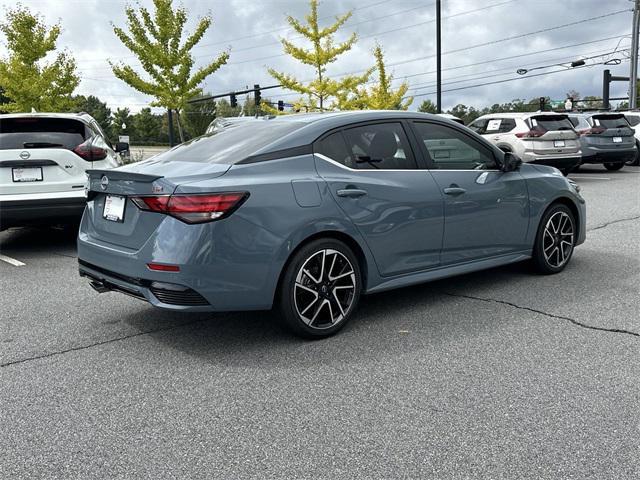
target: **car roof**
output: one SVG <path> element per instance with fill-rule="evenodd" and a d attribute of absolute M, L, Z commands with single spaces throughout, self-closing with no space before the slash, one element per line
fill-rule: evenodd
<path fill-rule="evenodd" d="M 392 120 L 428 120 L 450 125 L 460 128 L 465 128 L 452 120 L 435 115 L 426 113 L 391 110 L 364 110 L 362 111 L 355 111 L 304 113 L 281 115 L 271 118 L 266 118 L 264 122 L 279 123 L 289 122 L 298 124 L 298 128 L 273 142 L 256 153 L 256 155 L 264 153 L 272 152 L 311 144 L 321 136 L 332 130 L 348 126 L 355 123 L 362 122 Z M 235 128 L 251 128 L 244 123 Z"/>
<path fill-rule="evenodd" d="M 82 120 L 86 122 L 90 122 L 93 121 L 93 117 L 86 112 L 72 113 L 64 113 L 42 112 L 25 113 L 0 114 L 0 119 L 19 118 L 56 118 Z"/>
<path fill-rule="evenodd" d="M 535 116 L 543 115 L 548 116 L 565 116 L 568 114 L 566 113 L 535 111 L 537 112 L 512 112 L 496 113 L 492 113 L 483 115 L 478 119 L 506 118 L 521 119 L 529 118 Z"/>

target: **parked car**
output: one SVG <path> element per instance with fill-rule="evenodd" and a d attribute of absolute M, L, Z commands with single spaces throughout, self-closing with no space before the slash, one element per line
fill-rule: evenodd
<path fill-rule="evenodd" d="M 640 111 L 625 111 L 627 112 L 622 112 L 632 128 L 634 129 L 635 142 L 636 146 L 636 155 L 634 159 L 626 162 L 627 165 L 637 166 L 640 165 Z"/>
<path fill-rule="evenodd" d="M 592 113 L 570 114 L 569 119 L 580 136 L 582 156 L 581 164 L 603 164 L 607 170 L 619 170 L 628 162 L 635 160 L 637 153 L 634 131 L 630 126 L 623 114 L 619 113 L 613 113 L 591 112 Z"/>
<path fill-rule="evenodd" d="M 500 113 L 484 115 L 469 124 L 469 128 L 487 139 L 503 151 L 515 153 L 525 162 L 552 166 L 557 168 L 566 175 L 580 164 L 581 156 L 579 136 L 575 131 L 567 115 L 550 112 L 531 112 L 527 113 Z"/>
<path fill-rule="evenodd" d="M 439 113 L 441 114 L 437 114 L 437 115 L 455 122 L 461 124 L 461 125 L 465 125 L 464 121 L 458 117 L 455 116 L 447 113 Z"/>
<path fill-rule="evenodd" d="M 45 223 L 79 222 L 85 205 L 86 170 L 92 168 L 110 169 L 119 165 L 117 151 L 128 149 L 127 144 L 117 144 L 113 149 L 98 123 L 89 114 L 24 113 L 0 115 L 0 230 L 15 226 Z"/>
<path fill-rule="evenodd" d="M 266 310 L 277 304 L 282 317 L 293 331 L 305 337 L 325 337 L 338 331 L 351 317 L 362 295 L 530 259 L 540 272 L 551 274 L 564 270 L 575 248 L 585 240 L 585 203 L 576 184 L 563 177 L 555 168 L 522 163 L 515 155 L 503 152 L 467 128 L 434 115 L 407 112 L 365 111 L 283 116 L 264 121 L 247 123 L 194 139 L 152 159 L 112 170 L 90 169 L 89 197 L 78 238 L 79 271 L 98 292 L 115 291 L 131 295 L 161 308 L 182 311 Z"/>

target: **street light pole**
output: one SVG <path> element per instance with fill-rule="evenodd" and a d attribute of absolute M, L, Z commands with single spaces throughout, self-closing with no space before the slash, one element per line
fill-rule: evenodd
<path fill-rule="evenodd" d="M 639 33 L 640 23 L 640 0 L 634 0 L 632 35 L 631 56 L 629 82 L 629 107 L 633 109 L 637 108 L 637 88 L 638 66 Z"/>
<path fill-rule="evenodd" d="M 437 80 L 436 78 L 437 86 L 437 97 L 436 101 L 437 113 L 442 113 L 441 104 L 441 36 L 441 0 L 436 0 L 436 50 L 437 64 L 436 68 L 437 72 Z"/>

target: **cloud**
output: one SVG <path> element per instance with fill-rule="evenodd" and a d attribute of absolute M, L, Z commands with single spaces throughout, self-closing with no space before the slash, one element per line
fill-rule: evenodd
<path fill-rule="evenodd" d="M 609 67 L 614 75 L 628 75 L 628 58 L 621 54 L 613 55 L 625 61 L 621 65 L 606 67 L 601 65 L 559 73 L 473 88 L 467 88 L 480 83 L 516 78 L 515 70 L 564 62 L 583 56 L 590 56 L 630 47 L 631 5 L 628 0 L 577 0 L 573 1 L 541 0 L 489 0 L 482 2 L 471 0 L 449 0 L 443 2 L 442 40 L 443 44 L 443 103 L 446 109 L 460 103 L 481 107 L 518 98 L 529 99 L 544 95 L 561 100 L 571 88 L 585 95 L 602 95 L 602 70 Z M 190 16 L 189 29 L 193 28 L 197 18 L 211 13 L 214 23 L 194 52 L 198 66 L 227 50 L 231 52 L 230 62 L 205 81 L 206 92 L 217 93 L 239 90 L 257 83 L 263 86 L 275 83 L 265 70 L 270 67 L 307 79 L 313 78 L 313 69 L 284 56 L 279 41 L 283 37 L 302 42 L 287 26 L 286 15 L 302 18 L 309 8 L 306 1 L 183 0 Z M 353 49 L 329 67 L 329 75 L 363 70 L 373 64 L 372 49 L 376 41 L 383 46 L 387 62 L 398 82 L 406 79 L 412 87 L 409 93 L 415 95 L 414 109 L 425 99 L 435 100 L 435 22 L 434 1 L 403 0 L 382 2 L 374 0 L 323 0 L 320 5 L 320 16 L 330 23 L 334 16 L 352 9 L 354 14 L 337 38 L 344 39 L 354 30 L 361 39 Z M 112 24 L 126 26 L 125 0 L 22 0 L 23 5 L 42 14 L 48 23 L 60 22 L 63 28 L 58 47 L 66 47 L 77 59 L 82 78 L 78 93 L 96 95 L 114 107 L 127 106 L 135 111 L 147 105 L 152 99 L 136 92 L 112 75 L 107 60 L 137 63 L 112 32 Z M 624 9 L 624 13 L 561 28 L 554 27 Z M 294 100 L 290 92 L 274 90 L 262 95 L 274 99 Z M 483 46 L 477 45 L 544 29 L 549 31 Z M 626 95 L 627 85 L 620 82 L 612 86 L 612 97 Z M 142 0 L 141 4 L 152 10 L 151 0 Z M 5 8 L 14 5 L 5 1 Z"/>

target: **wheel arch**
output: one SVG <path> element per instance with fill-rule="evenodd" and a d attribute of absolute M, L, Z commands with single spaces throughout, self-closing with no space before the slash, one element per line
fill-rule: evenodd
<path fill-rule="evenodd" d="M 360 271 L 362 282 L 362 290 L 364 293 L 367 289 L 369 274 L 368 270 L 369 264 L 369 260 L 363 248 L 357 240 L 347 233 L 337 230 L 324 230 L 313 233 L 307 236 L 298 243 L 289 253 L 286 260 L 282 266 L 278 275 L 277 283 L 274 292 L 274 302 L 278 297 L 282 282 L 283 277 L 291 261 L 297 252 L 306 245 L 313 241 L 320 239 L 332 239 L 340 241 L 346 244 L 352 251 L 356 257 Z"/>

